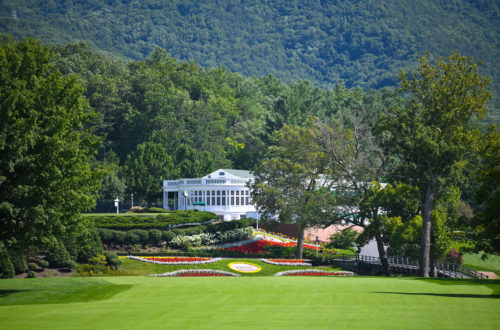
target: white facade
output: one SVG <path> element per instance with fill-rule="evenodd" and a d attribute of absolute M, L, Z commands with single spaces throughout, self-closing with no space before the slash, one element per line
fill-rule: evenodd
<path fill-rule="evenodd" d="M 255 218 L 259 216 L 251 200 L 250 191 L 246 184 L 254 178 L 249 171 L 225 169 L 220 169 L 200 178 L 195 178 L 163 181 L 163 208 L 170 210 L 189 210 L 196 209 L 202 211 L 213 212 L 226 221 L 238 220 L 244 217 L 250 217 Z"/>

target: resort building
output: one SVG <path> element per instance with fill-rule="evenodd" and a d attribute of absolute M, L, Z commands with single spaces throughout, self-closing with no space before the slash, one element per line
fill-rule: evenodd
<path fill-rule="evenodd" d="M 174 180 L 163 180 L 163 208 L 170 210 L 191 210 L 196 209 L 202 211 L 212 212 L 216 214 L 225 221 L 238 220 L 245 217 L 252 218 L 260 217 L 251 201 L 250 190 L 247 185 L 253 178 L 251 171 L 226 169 L 220 169 L 200 178 L 194 178 Z"/>

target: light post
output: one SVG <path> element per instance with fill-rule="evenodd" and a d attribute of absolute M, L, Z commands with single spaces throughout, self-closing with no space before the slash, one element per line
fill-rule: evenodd
<path fill-rule="evenodd" d="M 319 252 L 319 238 L 320 237 L 316 236 L 316 240 L 317 248 L 316 254 L 320 253 Z"/>
<path fill-rule="evenodd" d="M 116 208 L 117 214 L 119 213 L 119 201 L 118 197 L 114 200 L 115 204 L 114 204 Z"/>
<path fill-rule="evenodd" d="M 185 210 L 185 214 L 187 214 L 187 202 L 188 192 L 186 191 L 183 192 L 184 200 Z"/>
<path fill-rule="evenodd" d="M 131 208 L 133 208 L 133 199 L 134 195 L 135 194 L 131 193 Z"/>

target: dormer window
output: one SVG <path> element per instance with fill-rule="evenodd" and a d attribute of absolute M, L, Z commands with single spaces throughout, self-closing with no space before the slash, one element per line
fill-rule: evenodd
<path fill-rule="evenodd" d="M 223 176 L 226 174 L 223 172 L 219 172 L 219 176 Z"/>

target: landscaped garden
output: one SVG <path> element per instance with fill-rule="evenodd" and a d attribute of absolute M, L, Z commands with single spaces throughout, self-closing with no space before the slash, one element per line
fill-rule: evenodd
<path fill-rule="evenodd" d="M 500 323 L 500 282 L 496 280 L 464 280 L 364 277 L 302 277 L 166 278 L 136 276 L 132 277 L 38 279 L 16 279 L 0 281 L 0 328 L 5 329 L 56 329 L 63 328 L 86 329 L 186 329 L 195 328 L 218 329 L 273 329 L 278 328 L 309 329 L 435 329 L 439 328 L 458 329 L 496 329 Z"/>

